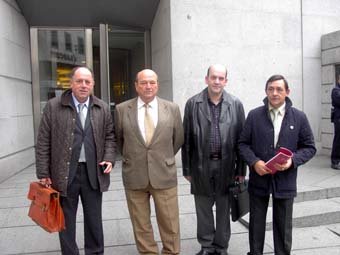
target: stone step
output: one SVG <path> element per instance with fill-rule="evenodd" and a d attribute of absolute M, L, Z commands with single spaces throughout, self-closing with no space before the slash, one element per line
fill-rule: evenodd
<path fill-rule="evenodd" d="M 340 223 L 340 197 L 336 197 L 332 198 L 313 200 L 301 202 L 295 202 L 293 212 L 293 228 L 300 228 L 318 226 L 332 224 L 336 223 Z M 268 207 L 267 217 L 266 230 L 272 230 L 272 207 Z M 248 228 L 249 222 L 249 214 L 246 214 L 240 221 L 244 225 Z"/>
<path fill-rule="evenodd" d="M 305 190 L 298 192 L 297 197 L 294 199 L 295 203 L 324 199 L 334 198 L 336 197 L 340 197 L 340 187 L 321 188 L 319 187 L 309 187 L 308 190 Z"/>

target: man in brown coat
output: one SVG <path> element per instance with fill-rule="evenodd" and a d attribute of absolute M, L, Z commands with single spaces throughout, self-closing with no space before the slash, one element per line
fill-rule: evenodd
<path fill-rule="evenodd" d="M 179 216 L 177 192 L 177 174 L 175 162 L 175 155 L 183 143 L 183 128 L 179 108 L 176 104 L 162 99 L 156 96 L 158 89 L 158 76 L 153 70 L 145 69 L 137 74 L 135 84 L 138 97 L 120 104 L 116 106 L 115 123 L 118 147 L 122 153 L 123 169 L 123 181 L 125 188 L 128 206 L 138 250 L 140 254 L 159 254 L 157 244 L 154 239 L 150 216 L 150 196 L 152 196 L 155 204 L 157 221 L 163 245 L 162 254 L 179 254 L 180 249 Z"/>
<path fill-rule="evenodd" d="M 62 255 L 78 255 L 79 251 L 76 241 L 76 217 L 79 197 L 81 197 L 83 207 L 85 240 L 85 254 L 104 254 L 104 246 L 101 208 L 102 204 L 102 192 L 107 191 L 109 186 L 110 180 L 109 174 L 113 166 L 115 157 L 115 146 L 112 117 L 108 105 L 98 98 L 92 95 L 94 83 L 92 71 L 86 67 L 75 67 L 71 73 L 70 89 L 65 91 L 61 96 L 49 100 L 44 110 L 39 129 L 36 148 L 36 170 L 37 176 L 43 184 L 50 185 L 61 193 L 61 204 L 65 217 L 66 230 L 59 233 Z"/>

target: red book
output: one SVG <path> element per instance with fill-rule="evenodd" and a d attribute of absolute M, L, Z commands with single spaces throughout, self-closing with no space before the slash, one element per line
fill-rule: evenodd
<path fill-rule="evenodd" d="M 267 161 L 265 165 L 272 171 L 271 174 L 275 174 L 277 171 L 276 167 L 275 169 L 275 164 L 283 164 L 287 162 L 287 160 L 293 156 L 293 152 L 286 148 L 282 147 L 280 147 L 276 155 L 268 161 Z"/>

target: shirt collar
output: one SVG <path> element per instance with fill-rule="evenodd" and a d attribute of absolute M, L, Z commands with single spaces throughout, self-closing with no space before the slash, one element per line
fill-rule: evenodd
<path fill-rule="evenodd" d="M 78 108 L 78 106 L 80 103 L 74 95 L 72 92 L 72 96 L 75 107 Z M 89 102 L 89 96 L 87 99 L 83 104 L 85 104 L 85 107 L 88 108 Z"/>
<path fill-rule="evenodd" d="M 207 94 L 207 99 L 209 104 L 215 105 L 211 100 L 208 93 Z M 222 94 L 218 103 L 216 106 L 222 103 L 224 99 L 223 96 L 223 94 Z"/>
<path fill-rule="evenodd" d="M 137 106 L 139 110 L 141 108 L 144 107 L 145 103 L 139 96 L 137 100 Z M 150 107 L 155 109 L 157 106 L 157 97 L 155 97 L 152 101 L 147 104 L 150 106 Z"/>
<path fill-rule="evenodd" d="M 286 102 L 283 102 L 285 103 L 278 108 L 277 109 L 278 113 L 282 115 L 284 115 L 285 112 Z M 274 107 L 269 104 L 268 103 L 269 109 L 269 111 L 273 111 L 271 110 L 276 109 Z"/>

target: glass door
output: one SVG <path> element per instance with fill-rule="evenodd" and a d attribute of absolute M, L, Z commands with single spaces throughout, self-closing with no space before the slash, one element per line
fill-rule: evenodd
<path fill-rule="evenodd" d="M 84 65 L 91 67 L 92 61 L 91 51 L 87 50 L 86 46 L 92 43 L 91 29 L 55 28 L 30 28 L 31 46 L 32 72 L 33 103 L 35 135 L 39 125 L 41 115 L 48 100 L 54 97 L 63 94 L 61 93 L 70 87 L 70 72 L 75 66 Z"/>
<path fill-rule="evenodd" d="M 101 24 L 98 32 L 93 31 L 93 62 L 94 70 L 100 69 L 100 81 L 101 86 L 100 90 L 101 98 L 110 104 L 111 110 L 113 111 L 115 105 L 134 97 L 135 95 L 135 91 L 134 82 L 136 73 L 145 68 L 150 68 L 150 48 L 149 31 L 144 31 L 118 28 L 105 24 Z M 97 88 L 98 92 L 99 94 L 99 88 Z"/>
<path fill-rule="evenodd" d="M 93 69 L 95 82 L 94 91 L 94 95 L 108 102 L 113 113 L 115 105 L 131 98 L 135 96 L 134 80 L 137 72 L 145 68 L 150 68 L 150 32 L 136 29 L 126 29 L 118 28 L 105 24 L 101 24 L 99 28 L 30 28 L 31 40 L 32 78 L 34 122 L 35 135 L 40 122 L 40 118 L 47 101 L 51 98 L 60 95 L 65 90 L 69 88 L 70 74 L 73 67 L 81 65 L 85 65 Z"/>

